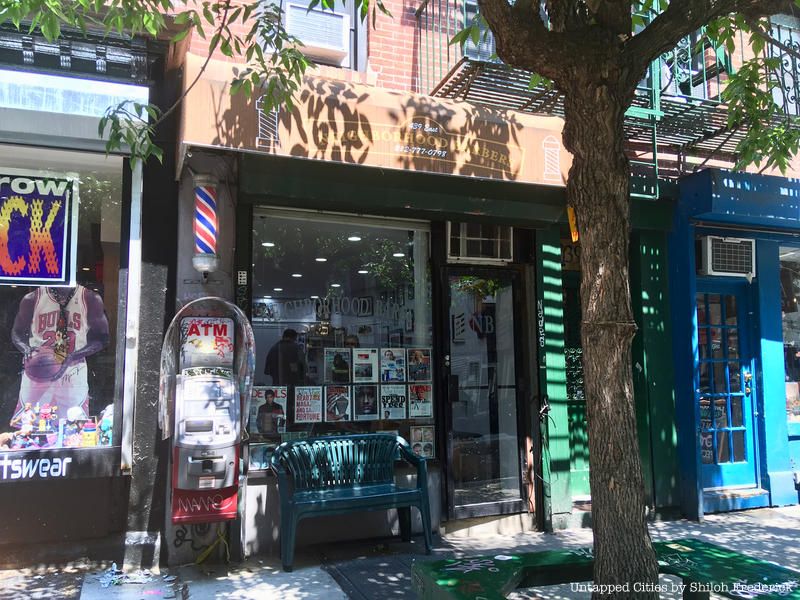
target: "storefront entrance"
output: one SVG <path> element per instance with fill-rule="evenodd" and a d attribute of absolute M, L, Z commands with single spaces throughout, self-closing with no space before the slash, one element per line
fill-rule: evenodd
<path fill-rule="evenodd" d="M 445 357 L 448 379 L 446 408 L 449 475 L 447 479 L 449 513 L 456 518 L 525 512 L 528 491 L 521 478 L 526 431 L 519 418 L 523 391 L 517 380 L 520 369 L 517 346 L 520 342 L 519 297 L 520 276 L 514 270 L 449 268 L 446 273 L 446 292 L 449 296 L 448 330 L 449 336 Z"/>
<path fill-rule="evenodd" d="M 696 298 L 698 335 L 698 347 L 696 400 L 699 404 L 700 420 L 700 447 L 702 487 L 708 492 L 725 488 L 756 488 L 758 480 L 758 459 L 753 405 L 754 391 L 754 374 L 753 356 L 750 340 L 750 324 L 748 316 L 751 312 L 747 295 L 747 282 L 698 281 Z"/>

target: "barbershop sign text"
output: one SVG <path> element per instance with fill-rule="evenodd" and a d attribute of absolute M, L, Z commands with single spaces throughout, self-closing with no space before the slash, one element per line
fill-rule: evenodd
<path fill-rule="evenodd" d="M 6 170 L 0 172 L 0 284 L 31 285 L 74 285 L 77 235 L 78 183 L 76 178 L 56 175 L 39 175 L 30 172 Z"/>

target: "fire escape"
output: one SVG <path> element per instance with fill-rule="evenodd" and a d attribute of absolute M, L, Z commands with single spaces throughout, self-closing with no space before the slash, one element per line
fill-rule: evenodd
<path fill-rule="evenodd" d="M 672 50 L 657 58 L 638 87 L 635 98 L 626 115 L 625 136 L 632 173 L 631 195 L 635 197 L 658 198 L 663 183 L 703 166 L 730 166 L 736 161 L 736 147 L 747 131 L 728 126 L 728 111 L 720 97 L 728 77 L 745 59 L 746 42 L 741 38 L 734 53 L 711 46 L 702 30 L 685 38 Z M 430 95 L 527 113 L 563 116 L 563 98 L 559 92 L 537 82 L 530 72 L 505 65 L 496 57 L 491 31 L 476 44 L 469 40 L 462 49 L 457 45 L 448 45 L 449 40 L 473 19 L 478 10 L 476 0 L 424 0 L 416 12 L 417 24 L 419 91 Z M 767 51 L 780 62 L 774 94 L 787 115 L 800 116 L 800 77 L 797 58 L 770 44 Z M 771 21 L 771 35 L 787 46 L 800 49 L 800 20 L 789 17 L 777 17 Z"/>

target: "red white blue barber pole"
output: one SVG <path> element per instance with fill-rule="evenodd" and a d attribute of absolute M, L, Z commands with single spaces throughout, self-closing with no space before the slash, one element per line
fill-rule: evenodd
<path fill-rule="evenodd" d="M 207 176 L 195 176 L 194 181 L 194 248 L 193 265 L 196 270 L 204 274 L 216 271 L 218 265 L 217 246 L 218 221 L 217 214 L 217 197 L 216 180 Z"/>

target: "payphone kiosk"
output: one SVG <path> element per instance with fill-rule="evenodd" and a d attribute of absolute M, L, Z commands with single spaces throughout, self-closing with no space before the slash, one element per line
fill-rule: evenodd
<path fill-rule="evenodd" d="M 161 417 L 162 431 L 172 433 L 172 458 L 171 519 L 173 523 L 204 523 L 229 520 L 237 518 L 243 416 L 247 416 L 254 362 L 252 332 L 246 318 L 240 310 L 224 300 L 209 298 L 189 303 L 176 317 L 168 332 L 162 354 L 161 391 Z"/>

